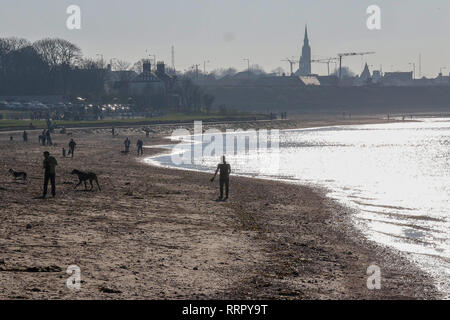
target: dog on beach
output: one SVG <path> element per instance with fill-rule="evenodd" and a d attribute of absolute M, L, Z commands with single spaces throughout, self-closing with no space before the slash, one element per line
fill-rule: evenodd
<path fill-rule="evenodd" d="M 11 169 L 9 169 L 9 173 L 11 173 L 16 180 L 20 178 L 24 180 L 28 179 L 27 178 L 27 173 L 23 172 L 16 172 L 15 170 Z"/>
<path fill-rule="evenodd" d="M 101 191 L 101 189 L 99 185 L 98 179 L 96 174 L 91 172 L 87 172 L 87 173 L 74 169 L 71 173 L 73 175 L 77 175 L 79 180 L 79 183 L 73 188 L 75 189 L 82 183 L 84 182 L 85 186 L 85 190 L 87 190 L 87 182 L 88 180 L 91 186 L 91 191 L 93 188 L 93 183 L 91 182 L 95 181 L 98 187 L 99 191 Z"/>

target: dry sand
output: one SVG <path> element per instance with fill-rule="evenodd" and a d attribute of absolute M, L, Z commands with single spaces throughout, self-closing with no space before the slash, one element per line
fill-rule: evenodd
<path fill-rule="evenodd" d="M 0 133 L 0 299 L 433 299 L 439 297 L 429 278 L 401 256 L 367 241 L 351 226 L 349 219 L 350 211 L 327 198 L 323 191 L 307 187 L 240 177 L 231 177 L 231 199 L 227 202 L 216 202 L 218 184 L 209 182 L 210 174 L 165 169 L 146 165 L 134 154 L 137 137 L 144 137 L 146 145 L 163 143 L 162 136 L 171 132 L 176 126 L 156 126 L 151 138 L 146 138 L 140 128 L 118 129 L 120 136 L 112 139 L 109 129 L 83 129 L 69 130 L 78 144 L 74 159 L 61 157 L 61 147 L 66 146 L 71 136 L 53 134 L 55 145 L 51 147 L 38 146 L 37 131 L 30 134 L 28 143 L 22 143 L 20 133 L 14 133 L 15 141 L 10 142 L 8 133 Z M 36 199 L 42 193 L 42 153 L 47 149 L 58 159 L 57 178 L 57 197 L 44 200 Z M 69 174 L 74 169 L 97 172 L 102 191 L 73 190 L 78 178 Z M 303 127 L 325 125 L 331 122 L 321 121 L 293 121 L 240 124 L 239 127 Z M 373 263 L 382 268 L 382 290 L 367 290 L 367 267 Z M 80 291 L 71 291 L 66 286 L 68 265 L 80 266 L 82 282 Z M 27 183 L 16 181 L 7 173 L 10 168 L 26 171 L 30 177 Z M 133 154 L 122 155 L 124 136 L 131 137 Z M 354 119 L 335 123 L 378 122 L 373 119 Z M 146 155 L 157 153 L 158 149 L 146 149 Z M 218 125 L 222 130 L 233 125 Z"/>

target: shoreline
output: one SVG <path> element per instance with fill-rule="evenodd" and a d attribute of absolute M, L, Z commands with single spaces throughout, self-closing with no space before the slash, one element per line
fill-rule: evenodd
<path fill-rule="evenodd" d="M 0 256 L 0 299 L 436 299 L 440 297 L 427 275 L 402 257 L 387 249 L 381 248 L 355 235 L 356 230 L 345 220 L 350 218 L 348 210 L 327 198 L 323 190 L 280 182 L 232 176 L 230 203 L 216 203 L 217 185 L 209 183 L 210 174 L 162 168 L 140 163 L 134 155 L 121 155 L 123 138 L 128 135 L 133 141 L 144 135 L 136 128 L 121 131 L 120 138 L 111 138 L 108 130 L 93 130 L 88 128 L 74 131 L 73 136 L 79 145 L 74 159 L 59 159 L 57 199 L 44 200 L 32 199 L 40 193 L 41 175 L 40 162 L 43 148 L 36 145 L 26 147 L 20 142 L 0 141 L 1 159 L 5 167 L 26 167 L 31 179 L 29 185 L 11 182 L 7 177 L 0 185 L 0 195 L 6 200 L 0 207 L 2 218 L 0 244 L 3 250 Z M 73 191 L 74 178 L 68 173 L 72 168 L 89 169 L 99 174 L 102 192 Z M 375 261 L 382 261 L 382 290 L 368 290 L 366 286 L 366 268 Z M 72 292 L 65 287 L 67 265 L 80 265 L 83 282 L 80 292 Z M 61 145 L 65 145 L 70 137 L 54 134 L 57 146 L 48 148 L 58 156 Z M 162 143 L 165 129 L 145 141 L 146 145 Z M 58 266 L 55 272 L 26 272 L 30 267 Z M 146 148 L 145 152 L 156 154 L 159 150 Z"/>
<path fill-rule="evenodd" d="M 333 210 L 334 220 L 336 220 L 336 227 L 340 227 L 345 230 L 348 237 L 353 237 L 360 245 L 378 251 L 375 256 L 380 256 L 380 251 L 384 256 L 387 252 L 389 255 L 389 265 L 396 265 L 398 269 L 399 262 L 394 260 L 399 258 L 403 259 L 402 264 L 411 264 L 413 269 L 418 269 L 421 273 L 425 273 L 425 278 L 432 279 L 426 272 L 409 260 L 406 253 L 386 245 L 378 243 L 372 240 L 368 240 L 361 229 L 356 226 L 351 215 L 356 209 L 328 196 L 331 191 L 327 187 L 317 185 L 313 183 L 297 183 L 288 179 L 279 179 L 275 178 L 254 176 L 243 174 L 233 174 L 233 177 L 237 177 L 263 181 L 267 181 L 295 186 L 300 186 L 311 189 L 320 194 L 324 197 L 326 202 L 330 202 L 333 207 L 339 207 L 339 210 Z M 176 140 L 172 141 L 169 137 L 164 137 L 166 144 L 147 147 L 149 148 L 160 149 L 160 152 L 140 161 L 148 165 L 171 170 L 176 170 L 193 172 L 203 174 L 208 174 L 203 170 L 192 168 L 187 168 L 171 166 L 159 163 L 154 158 L 164 155 L 170 155 L 170 150 L 167 146 L 178 143 Z M 321 128 L 339 126 L 343 124 L 331 123 L 333 124 L 321 126 L 281 129 L 285 131 L 296 130 Z M 379 121 L 375 121 L 363 124 L 411 122 L 407 120 L 392 120 L 388 121 L 383 120 Z M 436 297 L 445 297 L 446 293 L 438 290 L 436 285 L 434 285 L 436 290 Z M 335 213 L 340 212 L 345 212 L 345 222 Z M 351 125 L 359 125 L 362 123 L 354 123 Z"/>

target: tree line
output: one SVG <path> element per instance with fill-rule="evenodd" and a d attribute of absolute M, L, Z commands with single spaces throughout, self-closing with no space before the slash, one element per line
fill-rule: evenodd
<path fill-rule="evenodd" d="M 66 40 L 57 38 L 46 38 L 32 43 L 26 39 L 11 37 L 13 38 L 0 38 L 0 95 L 61 95 L 91 93 L 102 90 L 106 71 L 100 61 L 82 57 L 82 50 L 76 45 Z"/>

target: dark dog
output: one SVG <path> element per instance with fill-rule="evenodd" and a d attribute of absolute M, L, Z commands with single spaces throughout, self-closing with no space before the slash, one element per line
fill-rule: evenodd
<path fill-rule="evenodd" d="M 15 179 L 19 179 L 20 178 L 24 180 L 28 179 L 27 178 L 27 173 L 23 172 L 17 172 L 12 169 L 10 169 L 9 172 L 10 173 L 13 175 Z"/>
<path fill-rule="evenodd" d="M 93 188 L 93 183 L 91 182 L 95 181 L 97 184 L 99 190 L 101 191 L 101 189 L 98 182 L 97 176 L 95 173 L 89 172 L 85 173 L 75 169 L 70 173 L 78 176 L 79 182 L 74 188 L 74 189 L 78 187 L 83 181 L 85 185 L 85 190 L 87 190 L 87 182 L 89 179 L 89 182 L 91 186 L 91 191 Z"/>

